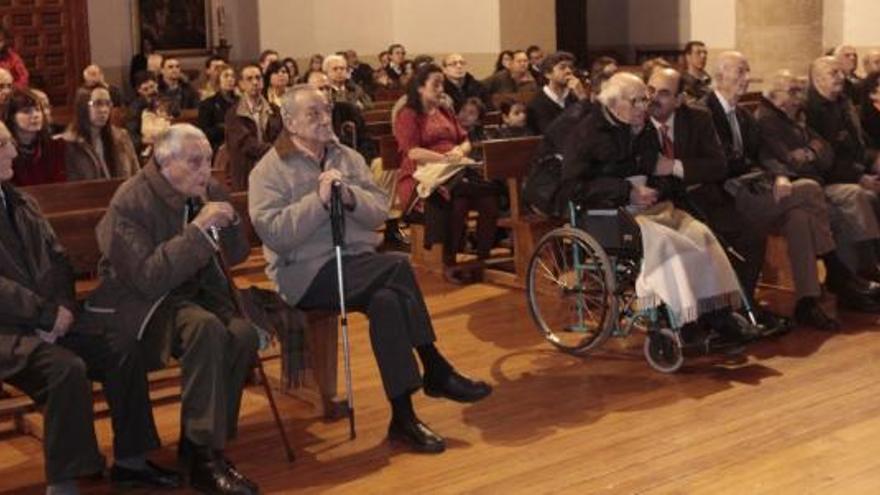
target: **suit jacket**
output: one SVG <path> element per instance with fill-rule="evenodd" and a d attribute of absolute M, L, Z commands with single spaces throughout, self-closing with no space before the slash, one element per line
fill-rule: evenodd
<path fill-rule="evenodd" d="M 682 162 L 684 173 L 682 180 L 686 185 L 721 183 L 726 179 L 728 173 L 726 155 L 716 132 L 712 116 L 705 108 L 684 104 L 677 109 L 674 115 L 673 133 L 674 157 Z"/>
<path fill-rule="evenodd" d="M 221 92 L 217 92 L 212 96 L 201 101 L 198 108 L 198 125 L 206 135 L 214 152 L 224 143 L 226 128 L 225 118 L 230 108 L 235 107 L 239 98 L 233 94 L 229 97 Z"/>
<path fill-rule="evenodd" d="M 727 178 L 740 177 L 758 165 L 758 158 L 761 142 L 761 138 L 756 121 L 751 113 L 738 104 L 735 110 L 743 143 L 742 153 L 738 153 L 734 149 L 732 130 L 724 109 L 714 91 L 711 91 L 703 100 L 704 105 L 710 110 L 715 129 L 721 142 L 724 153 L 727 159 Z"/>
<path fill-rule="evenodd" d="M 764 98 L 755 115 L 763 138 L 760 153 L 760 162 L 763 168 L 775 176 L 786 176 L 793 179 L 804 178 L 815 180 L 821 184 L 825 182 L 825 176 L 833 165 L 833 152 L 829 144 L 805 123 L 797 122 Z M 789 154 L 796 149 L 809 149 L 815 155 L 812 160 L 802 163 L 796 163 Z"/>
<path fill-rule="evenodd" d="M 874 154 L 868 152 L 860 121 L 852 104 L 846 96 L 842 95 L 834 101 L 827 100 L 812 88 L 808 92 L 806 111 L 808 125 L 821 135 L 832 146 L 834 153 L 834 163 L 827 175 L 828 182 L 832 184 L 837 183 L 857 183 L 865 172 L 865 165 L 872 162 Z"/>
<path fill-rule="evenodd" d="M 570 91 L 565 100 L 565 108 L 559 106 L 557 103 L 550 99 L 542 89 L 529 103 L 527 109 L 527 119 L 528 125 L 534 134 L 539 135 L 543 134 L 554 120 L 567 108 L 578 101 L 577 97 Z"/>
<path fill-rule="evenodd" d="M 230 108 L 226 115 L 226 142 L 229 153 L 229 172 L 233 191 L 246 190 L 248 185 L 248 177 L 254 166 L 272 146 L 274 141 L 283 129 L 283 125 L 278 107 L 264 100 L 260 119 L 266 124 L 260 133 L 257 124 L 247 111 L 245 98 L 240 98 L 238 104 Z"/>
<path fill-rule="evenodd" d="M 36 202 L 33 198 L 17 190 L 9 184 L 3 182 L 1 186 L 11 215 L 4 215 L 0 206 L 0 303 L 0 380 L 13 375 L 26 365 L 28 357 L 42 341 L 34 333 L 34 329 L 52 330 L 59 306 L 64 306 L 72 311 L 76 309 L 73 271 L 63 248 L 59 243 L 50 225 L 42 215 Z"/>

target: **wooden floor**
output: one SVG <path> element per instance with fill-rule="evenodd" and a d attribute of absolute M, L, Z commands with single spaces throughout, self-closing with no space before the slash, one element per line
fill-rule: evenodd
<path fill-rule="evenodd" d="M 227 449 L 230 457 L 268 493 L 545 493 L 866 494 L 880 493 L 880 339 L 874 317 L 843 315 L 848 330 L 838 336 L 803 330 L 753 346 L 744 361 L 730 364 L 708 359 L 693 362 L 677 375 L 665 376 L 652 371 L 641 356 L 641 336 L 609 342 L 601 352 L 588 358 L 574 358 L 550 349 L 534 331 L 520 291 L 482 285 L 454 289 L 429 275 L 420 274 L 441 348 L 462 371 L 490 380 L 496 392 L 481 404 L 463 405 L 416 396 L 417 414 L 448 439 L 449 451 L 439 456 L 424 456 L 394 450 L 383 440 L 389 415 L 362 318 L 353 323 L 353 356 L 358 438 L 349 442 L 346 422 L 327 423 L 311 418 L 304 404 L 286 396 L 279 400 L 299 458 L 292 465 L 286 463 L 265 400 L 257 387 L 246 390 L 239 439 Z M 0 437 L 0 492 L 38 494 L 43 490 L 41 445 L 29 436 Z M 173 463 L 180 404 L 157 406 L 157 422 L 166 447 L 155 456 L 160 462 Z M 102 449 L 109 451 L 109 419 L 100 419 L 98 427 Z M 85 493 L 114 493 L 107 483 L 82 484 Z M 269 373 L 277 375 L 277 361 Z"/>

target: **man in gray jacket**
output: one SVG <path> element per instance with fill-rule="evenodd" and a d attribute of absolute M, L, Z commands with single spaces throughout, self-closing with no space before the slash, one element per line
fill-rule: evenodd
<path fill-rule="evenodd" d="M 263 241 L 268 264 L 267 272 L 286 301 L 301 308 L 335 310 L 339 304 L 331 225 L 328 207 L 334 183 L 340 186 L 346 218 L 343 266 L 346 282 L 344 296 L 349 307 L 366 313 L 370 321 L 370 335 L 386 394 L 393 406 L 388 440 L 401 443 L 418 452 L 440 453 L 445 449 L 445 441 L 417 418 L 413 410 L 411 394 L 423 386 L 428 396 L 449 398 L 461 402 L 475 402 L 490 394 L 490 385 L 461 376 L 433 345 L 435 337 L 428 311 L 407 258 L 403 255 L 374 253 L 380 237 L 375 230 L 387 219 L 387 199 L 373 181 L 362 157 L 354 150 L 339 143 L 332 131 L 330 106 L 327 97 L 313 87 L 295 86 L 283 97 L 281 112 L 285 129 L 272 148 L 255 167 L 249 178 L 249 212 L 256 231 Z M 421 375 L 412 349 L 418 353 L 424 368 L 424 380 Z"/>

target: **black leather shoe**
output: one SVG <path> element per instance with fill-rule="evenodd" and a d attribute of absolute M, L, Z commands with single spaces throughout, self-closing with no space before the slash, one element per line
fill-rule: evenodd
<path fill-rule="evenodd" d="M 466 377 L 453 370 L 448 374 L 446 378 L 439 383 L 433 383 L 429 380 L 425 380 L 424 389 L 425 394 L 431 397 L 443 397 L 457 402 L 468 403 L 476 402 L 488 396 L 492 391 L 491 386 L 482 381 L 476 381 Z"/>
<path fill-rule="evenodd" d="M 406 421 L 398 421 L 392 420 L 389 426 L 388 433 L 388 438 L 390 442 L 403 445 L 416 452 L 438 454 L 445 451 L 445 440 L 440 436 L 434 432 L 425 424 L 416 418 Z"/>
<path fill-rule="evenodd" d="M 850 295 L 871 298 L 876 298 L 880 297 L 880 284 L 851 273 L 847 276 L 843 276 L 830 272 L 825 284 L 829 290 L 842 298 L 849 297 Z"/>
<path fill-rule="evenodd" d="M 255 495 L 260 492 L 249 481 L 247 484 L 239 479 L 240 473 L 233 474 L 230 470 L 228 462 L 221 454 L 204 447 L 197 447 L 191 454 L 191 468 L 189 474 L 189 481 L 192 488 L 203 493 L 230 495 Z"/>
<path fill-rule="evenodd" d="M 224 457 L 220 456 L 218 457 L 225 463 L 227 471 L 230 475 L 238 481 L 251 489 L 255 493 L 259 493 L 259 488 L 257 484 L 249 479 L 240 472 L 233 463 Z"/>
<path fill-rule="evenodd" d="M 826 331 L 836 331 L 840 329 L 840 323 L 835 319 L 828 315 L 821 307 L 816 299 L 811 297 L 806 297 L 799 300 L 796 305 L 794 313 L 795 320 L 802 325 Z"/>
<path fill-rule="evenodd" d="M 111 469 L 110 474 L 111 481 L 116 484 L 123 485 L 127 487 L 140 487 L 164 489 L 171 489 L 181 487 L 181 476 L 175 471 L 163 468 L 147 460 L 147 468 L 138 470 L 128 468 L 114 464 Z"/>
<path fill-rule="evenodd" d="M 783 334 L 791 330 L 792 324 L 791 320 L 783 316 L 775 314 L 763 308 L 754 308 L 753 313 L 758 324 L 754 329 L 756 333 L 754 338 L 766 338 Z M 748 315 L 743 315 L 746 320 L 748 321 Z"/>
<path fill-rule="evenodd" d="M 874 296 L 862 291 L 857 290 L 850 286 L 833 285 L 829 283 L 827 288 L 837 296 L 838 304 L 843 308 L 854 311 L 869 313 L 880 313 L 880 301 Z"/>

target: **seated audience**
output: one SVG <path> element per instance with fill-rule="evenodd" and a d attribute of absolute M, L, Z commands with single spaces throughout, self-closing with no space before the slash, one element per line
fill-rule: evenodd
<path fill-rule="evenodd" d="M 88 315 L 79 312 L 74 292 L 74 274 L 66 254 L 33 198 L 11 186 L 9 182 L 13 175 L 12 161 L 16 153 L 9 130 L 0 122 L 0 254 L 6 261 L 0 265 L 0 284 L 3 293 L 0 309 L 4 315 L 0 340 L 4 355 L 0 369 L 0 379 L 20 389 L 37 403 L 42 412 L 47 494 L 77 494 L 76 478 L 102 474 L 105 460 L 98 450 L 94 427 L 92 389 L 88 379 L 101 380 L 103 393 L 109 406 L 113 433 L 114 464 L 110 472 L 111 480 L 134 487 L 173 488 L 181 484 L 177 474 L 147 461 L 143 453 L 158 446 L 158 436 L 151 417 L 146 374 L 138 354 L 121 355 L 112 350 L 96 326 L 89 322 Z M 27 243 L 23 244 L 19 234 L 27 232 Z"/>
<path fill-rule="evenodd" d="M 473 97 L 483 100 L 484 104 L 486 103 L 486 95 L 482 84 L 467 71 L 467 63 L 463 56 L 457 53 L 453 53 L 446 56 L 443 60 L 442 65 L 445 78 L 444 81 L 444 92 L 452 99 L 455 112 L 459 111 L 466 100 Z"/>
<path fill-rule="evenodd" d="M 388 63 L 385 67 L 385 71 L 393 87 L 402 88 L 406 88 L 405 74 L 406 50 L 403 45 L 395 43 L 389 46 L 388 50 Z"/>
<path fill-rule="evenodd" d="M 11 95 L 14 88 L 13 80 L 12 76 L 7 69 L 0 68 L 0 108 L 5 105 Z"/>
<path fill-rule="evenodd" d="M 266 69 L 271 63 L 276 62 L 280 59 L 279 53 L 272 49 L 262 51 L 258 59 L 258 63 L 261 73 L 264 73 Z"/>
<path fill-rule="evenodd" d="M 143 134 L 142 130 L 143 116 L 144 111 L 148 109 L 154 110 L 158 105 L 158 86 L 155 75 L 147 71 L 137 73 L 133 83 L 136 93 L 135 98 L 129 103 L 127 128 L 136 150 L 140 154 L 148 144 L 143 142 Z"/>
<path fill-rule="evenodd" d="M 810 197 L 819 198 L 810 202 L 808 210 L 799 212 L 792 210 L 787 214 L 784 222 L 778 222 L 776 227 L 788 240 L 788 255 L 792 268 L 797 299 L 794 318 L 801 324 L 827 330 L 837 329 L 839 324 L 818 305 L 818 299 L 821 294 L 815 260 L 818 255 L 824 260 L 827 271 L 826 285 L 837 294 L 843 306 L 853 308 L 853 301 L 865 297 L 851 290 L 857 278 L 837 256 L 829 207 L 821 188 L 825 183 L 825 176 L 833 164 L 833 152 L 830 145 L 805 123 L 803 113 L 806 97 L 806 83 L 787 70 L 781 70 L 774 73 L 764 91 L 761 104 L 756 113 L 757 122 L 763 137 L 760 156 L 763 168 L 776 177 L 773 192 L 774 204 L 757 205 L 759 209 L 778 210 L 797 200 L 798 189 L 807 190 Z M 753 211 L 749 219 L 759 224 L 768 216 Z M 866 286 L 866 281 L 858 281 L 859 285 Z"/>
<path fill-rule="evenodd" d="M 284 131 L 273 148 L 254 168 L 248 194 L 250 215 L 257 233 L 263 241 L 269 266 L 267 272 L 286 302 L 304 309 L 336 310 L 339 306 L 330 217 L 328 210 L 332 186 L 339 183 L 346 217 L 346 243 L 342 260 L 346 280 L 344 296 L 349 309 L 366 313 L 370 323 L 369 330 L 385 393 L 391 405 L 391 419 L 388 430 L 388 439 L 416 452 L 439 453 L 445 450 L 445 441 L 416 416 L 410 396 L 421 387 L 429 397 L 442 397 L 461 402 L 476 402 L 491 394 L 491 386 L 481 381 L 474 381 L 458 373 L 436 347 L 430 316 L 407 258 L 398 254 L 377 254 L 374 250 L 379 238 L 375 231 L 388 216 L 385 198 L 372 181 L 367 166 L 360 156 L 333 138 L 326 98 L 312 88 L 296 86 L 283 99 Z M 443 78 L 437 67 L 436 89 L 440 92 Z M 418 354 L 424 371 L 421 375 L 413 351 Z"/>
<path fill-rule="evenodd" d="M 68 181 L 119 178 L 127 178 L 136 174 L 140 167 L 133 144 L 126 131 L 113 125 L 110 120 L 113 103 L 107 88 L 99 84 L 90 88 L 81 88 L 77 91 L 74 102 L 74 118 L 61 138 L 67 142 L 66 159 L 66 175 Z"/>
<path fill-rule="evenodd" d="M 151 370 L 167 366 L 173 358 L 181 364 L 181 432 L 177 456 L 191 487 L 202 492 L 224 494 L 258 494 L 257 486 L 234 468 L 222 452 L 228 440 L 235 438 L 243 385 L 253 365 L 259 341 L 256 329 L 236 311 L 226 280 L 213 261 L 221 248 L 233 265 L 247 257 L 249 247 L 243 227 L 223 187 L 211 177 L 211 147 L 201 131 L 188 124 L 176 124 L 159 138 L 152 160 L 114 196 L 96 231 L 102 258 L 99 266 L 100 284 L 89 296 L 88 305 L 95 320 L 107 328 L 107 339 L 113 349 L 141 354 Z"/>
<path fill-rule="evenodd" d="M 458 123 L 451 109 L 443 105 L 443 72 L 437 65 L 429 64 L 419 69 L 410 85 L 405 106 L 400 112 L 393 126 L 402 159 L 398 177 L 398 194 L 401 204 L 409 206 L 424 199 L 425 246 L 440 242 L 443 246 L 443 259 L 446 279 L 457 284 L 478 280 L 482 273 L 482 260 L 487 259 L 494 242 L 499 206 L 499 191 L 496 185 L 483 180 L 479 173 L 470 167 L 465 167 L 452 178 L 442 183 L 429 195 L 417 191 L 417 182 L 414 175 L 419 167 L 429 164 L 460 164 L 470 153 L 472 148 L 466 133 Z M 479 214 L 477 225 L 477 263 L 457 267 L 456 256 L 462 249 L 467 223 L 467 213 L 475 209 Z"/>
<path fill-rule="evenodd" d="M 345 101 L 333 101 L 332 96 L 333 90 L 328 76 L 321 72 L 312 72 L 309 78 L 308 85 L 322 92 L 327 97 L 332 109 L 331 114 L 334 133 L 342 143 L 358 151 L 368 164 L 379 155 L 374 140 L 367 135 L 366 124 L 359 108 L 353 104 Z"/>
<path fill-rule="evenodd" d="M 27 186 L 65 181 L 65 141 L 52 139 L 40 101 L 34 93 L 27 89 L 15 89 L 6 106 L 3 120 L 7 129 L 11 131 L 18 153 L 13 161 L 14 175 L 10 180 L 15 186 Z"/>
<path fill-rule="evenodd" d="M 600 91 L 603 84 L 612 76 L 619 71 L 619 67 L 617 62 L 613 57 L 607 56 L 600 56 L 591 63 L 590 76 L 590 85 L 594 96 L 597 96 Z"/>
<path fill-rule="evenodd" d="M 62 133 L 66 129 L 62 125 L 55 123 L 53 119 L 51 103 L 47 94 L 41 90 L 33 88 L 29 89 L 36 97 L 44 117 L 44 123 L 48 128 L 50 136 L 54 137 Z"/>
<path fill-rule="evenodd" d="M 161 96 L 157 96 L 153 106 L 145 108 L 141 114 L 141 144 L 143 145 L 142 156 L 144 158 L 148 157 L 152 152 L 152 145 L 156 142 L 157 138 L 169 128 L 172 122 L 172 110 L 173 104 L 172 100 Z"/>
<path fill-rule="evenodd" d="M 326 57 L 323 62 L 323 73 L 327 75 L 332 89 L 331 93 L 331 97 L 334 102 L 345 102 L 354 105 L 361 111 L 372 108 L 372 100 L 362 87 L 358 85 L 351 80 L 347 61 L 343 56 L 334 54 Z"/>
<path fill-rule="evenodd" d="M 119 88 L 106 82 L 103 71 L 99 65 L 91 64 L 84 69 L 83 74 L 83 87 L 88 88 L 93 88 L 103 84 L 110 94 L 114 107 L 118 107 L 124 104 L 122 93 Z"/>
<path fill-rule="evenodd" d="M 708 52 L 705 44 L 700 41 L 689 41 L 685 46 L 683 51 L 685 63 L 685 70 L 682 74 L 685 93 L 691 102 L 702 100 L 711 92 L 712 77 L 705 70 L 708 57 Z"/>
<path fill-rule="evenodd" d="M 861 105 L 859 107 L 860 120 L 865 133 L 866 145 L 869 149 L 876 150 L 880 150 L 880 90 L 880 72 L 875 72 L 863 79 L 861 87 L 863 96 Z"/>
<path fill-rule="evenodd" d="M 542 86 L 548 82 L 544 78 L 544 74 L 542 71 L 542 62 L 544 59 L 545 55 L 542 49 L 536 45 L 531 45 L 526 49 L 526 53 L 529 60 L 529 71 L 538 85 Z"/>
<path fill-rule="evenodd" d="M 162 69 L 164 62 L 165 58 L 162 54 L 158 53 L 151 53 L 147 58 L 147 66 L 146 70 L 154 75 L 158 79 L 161 75 Z"/>
<path fill-rule="evenodd" d="M 295 59 L 291 57 L 286 57 L 282 62 L 288 70 L 289 78 L 288 82 L 288 86 L 293 86 L 300 77 L 300 73 L 299 69 L 298 64 Z"/>
<path fill-rule="evenodd" d="M 858 66 L 858 53 L 854 47 L 849 45 L 840 45 L 835 48 L 832 55 L 837 59 L 844 74 L 844 93 L 855 106 L 861 104 L 861 96 L 858 89 L 861 83 L 861 79 L 856 73 Z"/>
<path fill-rule="evenodd" d="M 148 70 L 147 58 L 153 53 L 154 40 L 148 35 L 141 36 L 141 48 L 140 52 L 132 56 L 129 66 L 129 76 L 128 80 L 132 89 L 137 90 L 136 86 L 134 86 L 135 76 L 140 72 Z"/>
<path fill-rule="evenodd" d="M 235 70 L 230 66 L 225 64 L 216 68 L 217 76 L 216 91 L 212 96 L 200 102 L 198 116 L 198 126 L 205 134 L 215 152 L 225 141 L 226 125 L 225 121 L 227 112 L 238 103 L 238 98 L 236 91 L 236 77 Z"/>
<path fill-rule="evenodd" d="M 527 110 L 525 104 L 509 98 L 506 98 L 500 101 L 499 106 L 502 122 L 494 132 L 487 132 L 489 139 L 515 138 L 532 135 L 527 123 Z"/>
<path fill-rule="evenodd" d="M 567 52 L 557 52 L 545 57 L 542 63 L 543 78 L 546 82 L 542 90 L 528 103 L 528 124 L 533 134 L 541 135 L 549 125 L 555 119 L 569 106 L 580 100 L 585 99 L 589 96 L 581 81 L 574 73 L 574 56 Z"/>
<path fill-rule="evenodd" d="M 163 61 L 162 66 L 161 75 L 158 81 L 158 87 L 160 96 L 170 99 L 170 114 L 173 116 L 179 116 L 182 110 L 194 109 L 198 107 L 199 98 L 197 93 L 181 73 L 181 65 L 177 58 L 168 58 Z"/>
<path fill-rule="evenodd" d="M 27 88 L 29 85 L 29 72 L 23 61 L 13 48 L 13 39 L 6 27 L 0 26 L 0 68 L 7 70 L 12 76 L 14 85 L 19 88 Z"/>
<path fill-rule="evenodd" d="M 528 70 L 528 58 L 525 52 L 521 50 L 513 51 L 512 59 L 509 68 L 496 73 L 484 81 L 482 81 L 488 95 L 493 95 L 500 93 L 537 92 L 537 83 Z"/>
<path fill-rule="evenodd" d="M 486 140 L 486 135 L 483 123 L 486 112 L 486 107 L 479 98 L 473 97 L 467 99 L 457 112 L 456 117 L 459 124 L 466 133 L 469 141 L 473 144 Z M 474 148 L 469 156 L 477 161 L 481 161 L 482 155 L 481 151 Z"/>
<path fill-rule="evenodd" d="M 636 292 L 641 308 L 664 305 L 673 325 L 682 327 L 684 338 L 689 339 L 698 334 L 701 327 L 710 327 L 720 334 L 721 342 L 726 345 L 740 345 L 750 329 L 741 328 L 729 311 L 739 305 L 738 282 L 723 248 L 708 227 L 673 205 L 667 180 L 654 174 L 663 161 L 656 131 L 646 118 L 649 100 L 645 84 L 634 74 L 620 73 L 611 77 L 599 93 L 600 107 L 588 114 L 569 135 L 564 146 L 562 172 L 562 196 L 568 200 L 588 208 L 607 208 L 628 207 L 634 214 L 642 233 L 643 265 L 636 282 Z M 670 262 L 670 256 L 679 261 Z"/>
<path fill-rule="evenodd" d="M 202 101 L 211 97 L 218 91 L 219 83 L 219 68 L 228 64 L 222 57 L 215 55 L 211 55 L 206 59 L 202 76 L 202 83 L 198 91 L 199 95 L 199 100 Z"/>
<path fill-rule="evenodd" d="M 268 151 L 282 129 L 281 119 L 278 107 L 267 101 L 262 95 L 263 77 L 257 65 L 245 65 L 240 72 L 239 85 L 241 96 L 237 104 L 230 109 L 226 115 L 226 143 L 229 154 L 229 174 L 233 191 L 247 190 L 248 177 L 255 163 Z"/>
<path fill-rule="evenodd" d="M 372 91 L 373 69 L 370 65 L 360 61 L 357 53 L 355 50 L 349 49 L 344 52 L 350 72 L 351 81 L 358 85 L 370 94 Z"/>
<path fill-rule="evenodd" d="M 810 69 L 811 86 L 808 92 L 806 111 L 807 122 L 833 149 L 833 164 L 826 175 L 826 193 L 832 209 L 832 221 L 840 255 L 850 269 L 871 280 L 880 281 L 880 271 L 877 267 L 877 255 L 874 245 L 880 234 L 877 215 L 878 209 L 877 195 L 880 185 L 877 154 L 866 146 L 864 132 L 853 105 L 845 92 L 845 76 L 838 58 L 825 56 L 815 60 Z"/>
<path fill-rule="evenodd" d="M 289 87 L 290 76 L 286 67 L 280 61 L 276 61 L 269 64 L 263 72 L 263 97 L 273 105 L 278 106 L 283 95 Z"/>
<path fill-rule="evenodd" d="M 502 50 L 499 54 L 496 60 L 493 75 L 504 70 L 508 70 L 513 59 L 513 51 L 509 50 Z"/>

